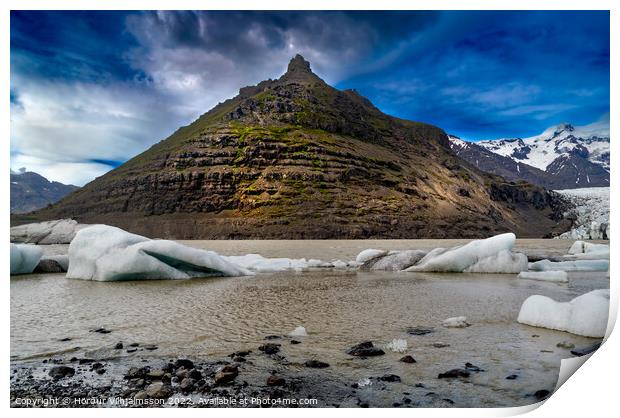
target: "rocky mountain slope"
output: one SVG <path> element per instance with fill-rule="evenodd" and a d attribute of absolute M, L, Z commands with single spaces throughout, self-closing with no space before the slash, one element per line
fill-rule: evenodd
<path fill-rule="evenodd" d="M 72 218 L 84 223 L 103 222 L 152 237 L 196 239 L 201 238 L 366 238 L 481 237 L 512 230 L 520 236 L 544 236 L 568 230 L 569 222 L 562 220 L 563 202 L 557 195 L 527 183 L 508 183 L 503 178 L 484 173 L 456 156 L 451 150 L 447 135 L 439 128 L 427 124 L 398 119 L 384 114 L 354 90 L 340 91 L 328 85 L 311 71 L 309 63 L 296 55 L 284 76 L 241 89 L 238 96 L 219 104 L 190 124 L 114 170 L 98 178 L 52 207 L 28 215 L 28 220 Z M 13 217 L 13 223 L 25 222 L 23 218 Z"/>
<path fill-rule="evenodd" d="M 467 142 L 468 152 L 460 152 L 461 156 L 471 162 L 484 160 L 478 156 L 483 148 L 499 156 L 508 158 L 519 164 L 520 170 L 513 177 L 527 180 L 548 188 L 561 189 L 605 186 L 609 186 L 610 137 L 608 123 L 598 122 L 587 126 L 575 127 L 569 124 L 561 124 L 547 129 L 540 135 L 523 139 L 519 138 L 482 141 L 475 142 L 476 147 L 472 147 Z M 487 161 L 483 170 L 502 175 L 503 170 L 509 162 L 502 158 L 495 158 L 496 164 Z M 527 165 L 544 172 L 549 176 L 542 176 L 524 165 Z M 463 144 L 458 145 L 461 149 Z"/>
<path fill-rule="evenodd" d="M 26 170 L 18 172 L 11 171 L 10 176 L 11 185 L 10 188 L 10 209 L 11 213 L 24 213 L 39 209 L 56 202 L 78 188 L 77 186 L 71 185 L 67 185 L 54 181 L 50 182 L 44 177 L 34 172 L 27 172 Z"/>

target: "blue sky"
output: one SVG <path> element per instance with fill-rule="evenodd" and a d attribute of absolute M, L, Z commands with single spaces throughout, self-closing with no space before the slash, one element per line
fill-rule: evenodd
<path fill-rule="evenodd" d="M 282 75 L 290 58 L 299 52 L 310 61 L 314 71 L 337 88 L 355 88 L 389 115 L 435 124 L 448 132 L 470 140 L 534 136 L 550 126 L 564 121 L 583 126 L 609 113 L 609 12 L 518 11 L 330 12 L 177 12 L 15 11 L 11 13 L 11 168 L 26 167 L 54 180 L 81 185 L 125 161 L 199 116 L 217 103 L 236 94 L 240 87 Z"/>

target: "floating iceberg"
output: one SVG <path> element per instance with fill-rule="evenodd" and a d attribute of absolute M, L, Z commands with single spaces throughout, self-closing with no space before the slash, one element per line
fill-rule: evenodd
<path fill-rule="evenodd" d="M 447 272 L 507 273 L 518 273 L 527 269 L 527 258 L 524 254 L 511 252 L 517 237 L 512 233 L 505 233 L 485 239 L 472 241 L 464 245 L 445 249 L 438 248 L 431 251 L 416 264 L 404 271 Z"/>
<path fill-rule="evenodd" d="M 576 241 L 571 247 L 568 251 L 568 254 L 576 258 L 583 260 L 588 260 L 609 259 L 610 255 L 610 250 L 609 245 L 602 244 L 598 244 L 590 243 L 582 241 Z"/>
<path fill-rule="evenodd" d="M 229 262 L 249 270 L 265 273 L 268 272 L 276 272 L 288 270 L 302 270 L 310 268 L 318 268 L 333 267 L 333 263 L 329 263 L 315 259 L 306 260 L 305 258 L 298 259 L 280 258 L 266 258 L 258 254 L 248 254 L 241 256 L 227 256 L 221 257 Z"/>
<path fill-rule="evenodd" d="M 86 280 L 109 281 L 147 279 L 186 279 L 194 277 L 227 276 L 240 276 L 252 274 L 248 270 L 233 264 L 214 252 L 196 249 L 166 240 L 151 240 L 145 237 L 129 233 L 118 228 L 104 225 L 96 225 L 80 230 L 69 245 L 69 268 L 66 277 Z"/>
<path fill-rule="evenodd" d="M 568 274 L 564 271 L 554 271 L 531 271 L 523 272 L 519 273 L 518 278 L 543 281 L 564 283 L 568 282 Z"/>
<path fill-rule="evenodd" d="M 382 256 L 387 254 L 387 251 L 376 249 L 368 249 L 361 251 L 357 256 L 355 261 L 358 263 L 365 263 L 365 262 L 377 257 Z"/>
<path fill-rule="evenodd" d="M 586 260 L 564 261 L 554 262 L 545 259 L 529 264 L 529 269 L 536 271 L 556 271 L 560 270 L 565 271 L 605 271 L 609 270 L 609 260 Z"/>
<path fill-rule="evenodd" d="M 12 227 L 10 231 L 10 238 L 11 242 L 33 243 L 40 244 L 69 244 L 79 230 L 89 225 L 78 224 L 75 220 L 69 219 L 61 219 L 50 221 L 21 225 Z"/>
<path fill-rule="evenodd" d="M 533 295 L 526 299 L 521 308 L 517 321 L 522 324 L 558 330 L 588 337 L 600 338 L 604 337 L 607 326 L 610 294 L 608 289 L 595 290 L 575 298 L 569 302 L 557 302 L 550 298 L 539 295 Z"/>
<path fill-rule="evenodd" d="M 10 243 L 10 275 L 23 274 L 31 274 L 39 262 L 43 253 L 42 249 L 34 245 L 26 244 L 16 244 Z"/>

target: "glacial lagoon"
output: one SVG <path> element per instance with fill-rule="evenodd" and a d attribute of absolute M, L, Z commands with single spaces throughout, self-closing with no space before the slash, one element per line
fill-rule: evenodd
<path fill-rule="evenodd" d="M 63 273 L 11 277 L 11 350 L 12 386 L 23 372 L 45 377 L 51 361 L 87 358 L 105 363 L 106 374 L 86 374 L 84 385 L 124 386 L 123 374 L 130 365 L 157 364 L 180 358 L 215 361 L 231 361 L 230 353 L 252 350 L 240 367 L 237 380 L 248 382 L 248 388 L 265 388 L 265 380 L 274 371 L 294 386 L 297 396 L 318 399 L 318 406 L 401 406 L 490 407 L 527 405 L 536 402 L 535 392 L 555 389 L 561 359 L 572 357 L 569 346 L 588 347 L 599 340 L 516 323 L 522 301 L 536 293 L 564 302 L 594 289 L 609 288 L 607 272 L 570 272 L 568 284 L 519 279 L 516 274 L 452 274 L 315 269 L 309 271 L 268 273 L 247 277 L 111 282 L 99 282 L 65 279 Z M 462 244 L 467 240 L 418 240 L 312 241 L 181 241 L 187 245 L 215 251 L 224 255 L 261 254 L 267 257 L 278 257 L 352 260 L 362 249 L 428 249 Z M 518 240 L 515 249 L 531 257 L 564 255 L 572 240 Z M 346 350 L 365 340 L 384 350 L 386 355 L 364 358 L 347 355 Z M 464 368 L 468 362 L 482 369 L 463 379 L 438 379 L 439 374 L 455 368 Z M 443 319 L 465 315 L 471 326 L 464 328 L 443 328 Z M 266 355 L 257 348 L 268 342 L 280 345 L 278 355 Z M 43 246 L 46 255 L 66 253 L 67 245 Z M 306 360 L 326 361 L 330 366 L 321 370 L 304 366 Z M 305 327 L 309 336 L 291 338 L 288 334 L 298 326 Z M 405 363 L 398 360 L 410 354 L 417 363 Z M 416 327 L 432 331 L 422 335 L 410 331 Z M 397 375 L 400 381 L 382 380 L 382 376 Z M 103 328 L 110 333 L 92 332 Z M 114 348 L 121 341 L 123 349 Z"/>

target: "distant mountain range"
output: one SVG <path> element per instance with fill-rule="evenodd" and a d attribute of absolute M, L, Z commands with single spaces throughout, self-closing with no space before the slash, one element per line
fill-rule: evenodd
<path fill-rule="evenodd" d="M 34 172 L 21 171 L 17 172 L 11 170 L 10 179 L 11 183 L 10 192 L 10 209 L 11 213 L 24 213 L 45 207 L 50 204 L 55 203 L 79 187 L 72 185 L 67 185 L 54 181 L 50 182 L 44 177 Z"/>
<path fill-rule="evenodd" d="M 464 141 L 454 136 L 450 136 L 451 148 L 460 157 L 484 171 L 500 175 L 511 181 L 524 180 L 551 189 L 567 189 L 609 186 L 610 139 L 608 123 L 596 123 L 580 127 L 564 123 L 549 128 L 540 135 L 528 138 L 514 138 L 469 142 Z"/>

